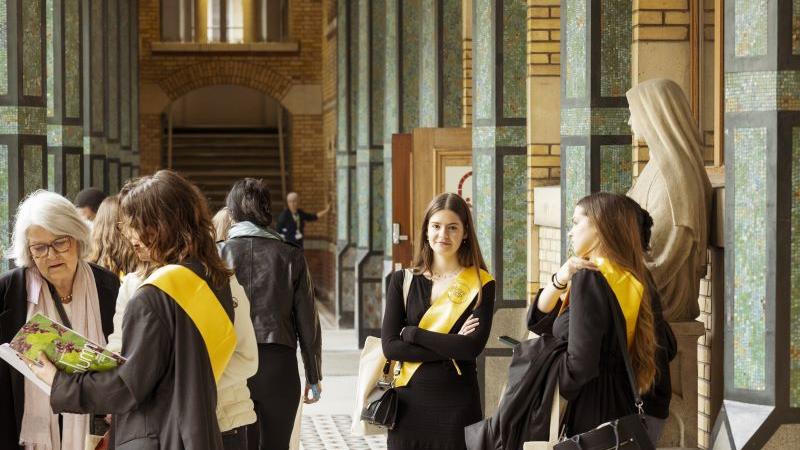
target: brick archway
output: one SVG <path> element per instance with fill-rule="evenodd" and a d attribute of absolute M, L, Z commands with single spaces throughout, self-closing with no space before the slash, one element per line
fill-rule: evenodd
<path fill-rule="evenodd" d="M 195 64 L 174 72 L 165 78 L 159 81 L 159 85 L 167 95 L 171 101 L 175 101 L 191 91 L 208 86 L 217 85 L 238 85 L 258 90 L 271 97 L 283 105 L 282 101 L 292 84 L 291 79 L 272 70 L 262 65 L 235 61 L 214 61 Z"/>

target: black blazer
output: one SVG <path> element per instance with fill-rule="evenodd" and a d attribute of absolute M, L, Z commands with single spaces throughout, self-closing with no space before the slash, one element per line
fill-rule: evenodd
<path fill-rule="evenodd" d="M 24 409 L 24 377 L 0 359 L 0 448 L 7 449 L 18 448 L 18 440 Z M 0 344 L 9 342 L 26 321 L 27 309 L 27 298 L 25 276 L 25 268 L 17 268 L 0 275 Z M 103 333 L 107 338 L 113 331 L 113 318 L 120 281 L 118 276 L 103 268 L 90 263 L 97 287 Z"/>

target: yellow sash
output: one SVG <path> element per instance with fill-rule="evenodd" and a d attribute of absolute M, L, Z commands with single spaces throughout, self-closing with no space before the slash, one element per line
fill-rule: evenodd
<path fill-rule="evenodd" d="M 197 328 L 203 339 L 211 364 L 215 380 L 219 380 L 233 353 L 237 343 L 237 339 L 234 326 L 227 314 L 215 295 L 206 282 L 191 270 L 181 265 L 166 265 L 154 271 L 143 283 L 153 285 L 174 299 L 179 306 L 185 311 Z"/>
<path fill-rule="evenodd" d="M 456 322 L 470 305 L 475 297 L 484 285 L 493 279 L 489 273 L 481 269 L 479 280 L 474 267 L 464 269 L 451 283 L 445 291 L 435 299 L 420 321 L 418 327 L 430 331 L 448 334 Z M 402 362 L 400 373 L 395 380 L 395 386 L 399 387 L 407 385 L 417 369 L 421 366 L 422 362 Z"/>
<path fill-rule="evenodd" d="M 644 287 L 631 273 L 613 264 L 608 260 L 604 258 L 593 258 L 595 262 L 614 293 L 618 301 L 626 323 L 627 342 L 630 347 L 632 343 L 637 322 L 639 309 L 643 295 Z"/>

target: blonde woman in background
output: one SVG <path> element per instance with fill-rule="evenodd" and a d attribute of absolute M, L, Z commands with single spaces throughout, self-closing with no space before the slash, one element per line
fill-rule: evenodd
<path fill-rule="evenodd" d="M 233 223 L 227 207 L 223 207 L 215 214 L 212 220 L 215 231 L 215 242 L 221 242 L 226 240 L 230 229 Z"/>

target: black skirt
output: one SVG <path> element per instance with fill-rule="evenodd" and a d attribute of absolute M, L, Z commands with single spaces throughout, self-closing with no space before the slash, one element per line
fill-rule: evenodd
<path fill-rule="evenodd" d="M 389 450 L 460 450 L 465 449 L 464 427 L 483 420 L 476 366 L 470 362 L 460 362 L 461 376 L 456 372 L 452 361 L 424 362 L 406 387 L 398 388 L 398 418 L 395 429 L 388 432 L 387 446 Z"/>

